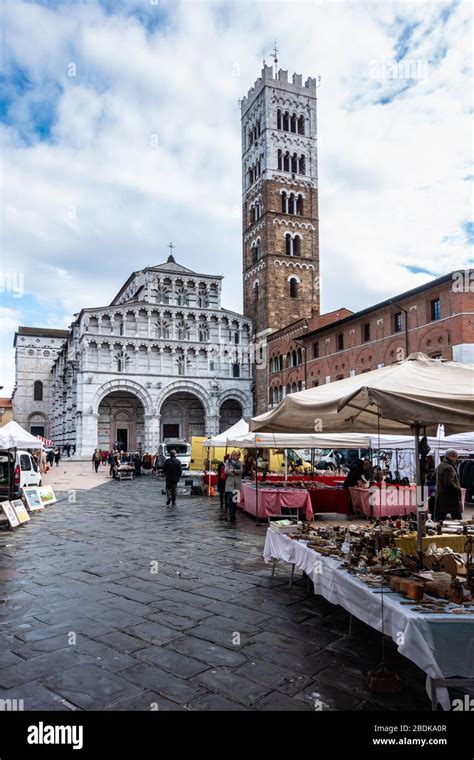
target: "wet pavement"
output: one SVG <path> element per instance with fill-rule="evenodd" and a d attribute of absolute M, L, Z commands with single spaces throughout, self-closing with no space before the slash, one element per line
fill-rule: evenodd
<path fill-rule="evenodd" d="M 109 482 L 87 491 L 58 494 L 61 501 L 34 515 L 30 523 L 14 532 L 0 532 L 0 699 L 23 700 L 24 710 L 429 710 L 424 674 L 387 642 L 388 662 L 401 675 L 405 688 L 400 696 L 373 695 L 366 687 L 366 672 L 381 661 L 381 636 L 355 619 L 349 636 L 349 615 L 306 590 L 306 581 L 300 577 L 289 591 L 289 567 L 278 567 L 273 580 L 262 556 L 266 528 L 256 527 L 254 519 L 239 512 L 235 524 L 221 520 L 218 500 L 183 496 L 176 507 L 166 507 L 161 482 L 144 476 L 134 482 Z"/>

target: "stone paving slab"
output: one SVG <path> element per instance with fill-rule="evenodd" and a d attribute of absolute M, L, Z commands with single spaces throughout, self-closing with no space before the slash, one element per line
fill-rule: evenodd
<path fill-rule="evenodd" d="M 406 686 L 404 694 L 391 697 L 370 694 L 365 684 L 367 671 L 381 660 L 381 635 L 354 620 L 351 638 L 348 634 L 349 615 L 309 592 L 300 576 L 289 590 L 289 567 L 278 565 L 273 579 L 262 558 L 265 530 L 256 527 L 253 518 L 239 512 L 235 525 L 221 520 L 217 499 L 182 498 L 175 509 L 165 507 L 161 482 L 145 477 L 126 484 L 110 481 L 101 475 L 89 490 L 76 491 L 76 502 L 69 503 L 67 493 L 57 493 L 61 501 L 38 514 L 27 525 L 13 532 L 0 533 L 0 698 L 25 699 L 25 709 L 66 710 L 249 710 L 314 711 L 316 698 L 324 710 L 429 710 L 424 674 L 386 642 L 388 663 L 400 672 Z"/>

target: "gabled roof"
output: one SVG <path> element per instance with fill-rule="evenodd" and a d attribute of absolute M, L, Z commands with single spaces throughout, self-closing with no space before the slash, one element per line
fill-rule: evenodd
<path fill-rule="evenodd" d="M 14 347 L 16 344 L 17 336 L 22 335 L 42 337 L 67 338 L 69 334 L 69 330 L 35 327 L 19 326 L 15 333 L 14 342 Z"/>
<path fill-rule="evenodd" d="M 179 274 L 186 275 L 190 275 L 196 278 L 200 277 L 218 280 L 223 280 L 223 275 L 213 275 L 198 273 L 177 263 L 172 255 L 170 255 L 166 262 L 140 270 L 133 272 L 111 302 L 110 306 L 116 305 L 116 302 L 132 281 L 134 277 L 148 271 Z"/>

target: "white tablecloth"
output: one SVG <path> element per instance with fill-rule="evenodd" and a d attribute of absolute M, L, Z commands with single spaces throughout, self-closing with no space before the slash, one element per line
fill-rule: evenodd
<path fill-rule="evenodd" d="M 474 678 L 474 616 L 458 617 L 454 614 L 430 615 L 413 612 L 409 606 L 401 606 L 401 596 L 388 592 L 384 597 L 384 630 L 397 644 L 399 652 L 419 666 L 430 678 L 446 678 L 455 676 Z M 356 617 L 377 630 L 382 631 L 382 596 L 340 566 L 341 560 L 324 556 L 307 547 L 303 542 L 293 540 L 268 528 L 264 550 L 264 558 L 267 562 L 274 558 L 291 563 L 308 575 L 314 584 L 314 593 L 322 596 L 332 603 L 339 605 Z M 447 689 L 438 689 L 438 698 L 444 709 L 450 709 L 451 705 Z"/>

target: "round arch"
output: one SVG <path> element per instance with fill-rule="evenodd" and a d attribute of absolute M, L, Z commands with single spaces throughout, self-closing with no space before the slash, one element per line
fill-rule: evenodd
<path fill-rule="evenodd" d="M 204 408 L 206 416 L 211 415 L 212 413 L 212 408 L 211 399 L 209 395 L 199 384 L 189 380 L 173 382 L 165 387 L 157 402 L 158 413 L 160 413 L 161 408 L 166 400 L 171 396 L 177 393 L 189 393 L 196 396 L 201 402 Z"/>
<path fill-rule="evenodd" d="M 136 395 L 141 402 L 146 414 L 151 415 L 154 413 L 154 405 L 151 397 L 147 390 L 137 382 L 124 378 L 119 380 L 112 380 L 107 382 L 98 389 L 95 394 L 92 403 L 92 413 L 97 415 L 101 401 L 109 394 L 118 391 L 125 391 Z"/>

